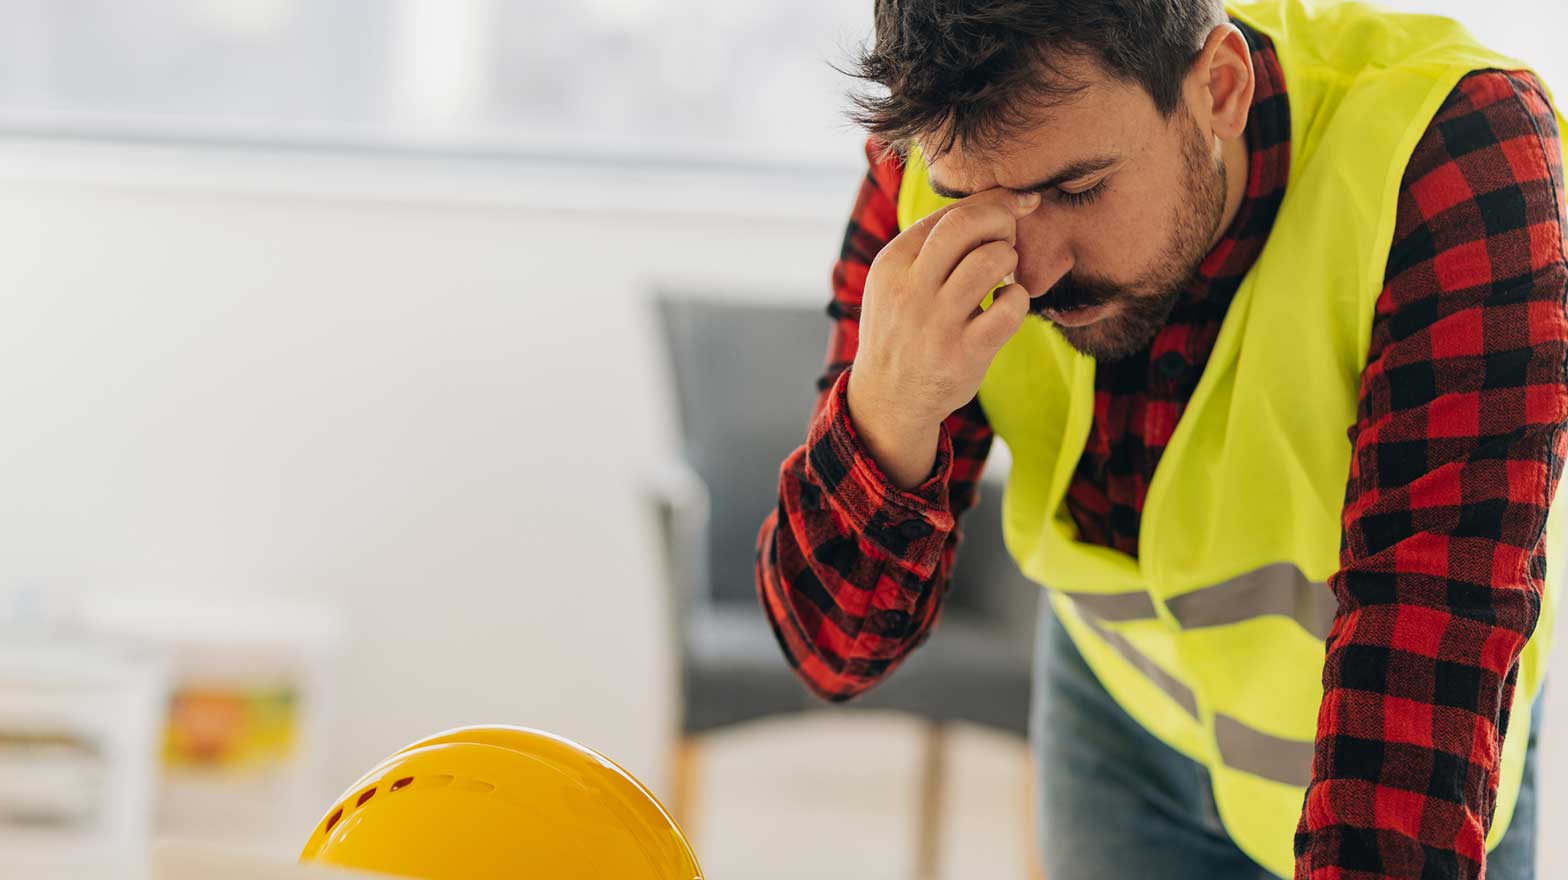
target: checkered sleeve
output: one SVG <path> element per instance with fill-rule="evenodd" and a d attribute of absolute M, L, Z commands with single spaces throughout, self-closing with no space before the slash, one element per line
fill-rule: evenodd
<path fill-rule="evenodd" d="M 759 599 L 786 658 L 811 691 L 834 702 L 850 699 L 882 680 L 926 638 L 936 621 L 961 536 L 957 517 L 973 505 L 992 434 L 976 399 L 947 418 L 942 425 L 936 462 L 926 482 L 905 492 L 886 478 L 855 432 L 847 409 L 847 383 L 858 342 L 860 301 L 870 264 L 881 248 L 897 234 L 896 199 L 903 168 L 897 157 L 883 157 L 880 143 L 866 144 L 871 165 L 860 190 L 833 273 L 833 297 L 827 311 L 832 321 L 825 373 L 818 382 L 819 397 L 802 446 L 785 460 L 779 473 L 779 501 L 759 530 L 755 566 Z"/>
<path fill-rule="evenodd" d="M 1561 145 L 1555 119 L 1540 84 L 1528 74 L 1482 71 L 1464 78 L 1431 123 L 1406 170 L 1385 285 L 1376 309 L 1369 357 L 1362 376 L 1343 520 L 1341 567 L 1330 581 L 1340 607 L 1327 642 L 1314 766 L 1296 839 L 1297 879 L 1481 878 L 1499 780 L 1499 760 L 1518 676 L 1518 657 L 1538 622 L 1545 570 L 1544 525 L 1563 462 L 1568 411 L 1568 277 Z"/>

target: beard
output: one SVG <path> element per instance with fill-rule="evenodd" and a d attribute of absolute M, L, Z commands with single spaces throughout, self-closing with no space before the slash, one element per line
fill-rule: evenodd
<path fill-rule="evenodd" d="M 1155 261 L 1155 267 L 1129 283 L 1117 283 L 1080 273 L 1068 273 L 1044 295 L 1031 300 L 1029 313 L 1049 322 L 1045 309 L 1061 312 L 1109 304 L 1114 311 L 1094 323 L 1078 327 L 1054 325 L 1073 348 L 1097 360 L 1112 361 L 1129 356 L 1149 344 L 1168 319 L 1188 283 L 1207 254 L 1223 219 L 1228 182 L 1224 162 L 1211 157 L 1203 136 L 1190 112 L 1184 106 L 1181 112 L 1187 123 L 1182 146 L 1186 199 L 1177 206 L 1170 221 L 1173 237 Z"/>

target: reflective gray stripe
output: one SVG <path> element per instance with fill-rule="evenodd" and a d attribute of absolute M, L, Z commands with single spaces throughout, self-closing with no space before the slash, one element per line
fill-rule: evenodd
<path fill-rule="evenodd" d="M 1061 593 L 1071 599 L 1079 609 L 1102 621 L 1113 622 L 1153 619 L 1157 617 L 1152 597 L 1144 590 L 1123 593 L 1109 594 L 1063 591 Z"/>
<path fill-rule="evenodd" d="M 1230 716 L 1215 713 L 1214 729 L 1221 760 L 1226 766 L 1278 782 L 1303 788 L 1310 782 L 1314 748 L 1314 742 L 1284 739 L 1259 731 Z M 1084 617 L 1085 623 L 1121 656 L 1194 718 L 1198 717 L 1196 699 L 1193 691 L 1164 671 L 1120 634 L 1104 627 L 1091 617 Z"/>
<path fill-rule="evenodd" d="M 1190 716 L 1197 717 L 1197 706 L 1194 692 L 1182 683 L 1171 676 L 1119 634 L 1103 627 L 1093 617 L 1083 617 L 1085 623 L 1125 659 L 1169 697 L 1179 704 Z"/>
<path fill-rule="evenodd" d="M 1233 624 L 1266 615 L 1278 615 L 1292 619 L 1319 639 L 1326 639 L 1337 608 L 1337 600 L 1326 584 L 1310 582 L 1297 567 L 1289 563 L 1276 563 L 1255 570 L 1219 584 L 1169 599 L 1165 603 L 1183 629 Z"/>
<path fill-rule="evenodd" d="M 1221 760 L 1226 766 L 1271 780 L 1299 787 L 1306 787 L 1310 781 L 1314 749 L 1314 742 L 1283 739 L 1258 731 L 1229 716 L 1216 713 L 1214 727 Z"/>

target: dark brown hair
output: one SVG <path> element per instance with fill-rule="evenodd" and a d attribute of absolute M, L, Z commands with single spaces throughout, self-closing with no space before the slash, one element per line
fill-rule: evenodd
<path fill-rule="evenodd" d="M 1225 19 L 1221 0 L 875 0 L 875 43 L 859 53 L 850 74 L 876 87 L 870 92 L 853 93 L 850 118 L 899 153 L 916 137 L 933 138 L 922 146 L 937 156 L 960 144 L 983 151 L 998 147 L 1005 139 L 1037 121 L 1036 113 L 1077 95 L 1083 85 L 1063 74 L 1063 61 L 1085 59 L 1097 62 L 1108 74 L 1141 85 L 1167 118 L 1178 106 L 1182 81 L 1208 33 Z"/>

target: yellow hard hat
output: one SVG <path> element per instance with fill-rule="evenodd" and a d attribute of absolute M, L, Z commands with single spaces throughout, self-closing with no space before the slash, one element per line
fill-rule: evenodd
<path fill-rule="evenodd" d="M 340 798 L 314 830 L 300 860 L 430 880 L 548 877 L 557 880 L 701 880 L 701 871 L 682 831 L 653 795 L 625 770 L 595 751 L 551 734 L 518 727 L 469 727 L 440 734 L 405 747 L 365 775 Z"/>

